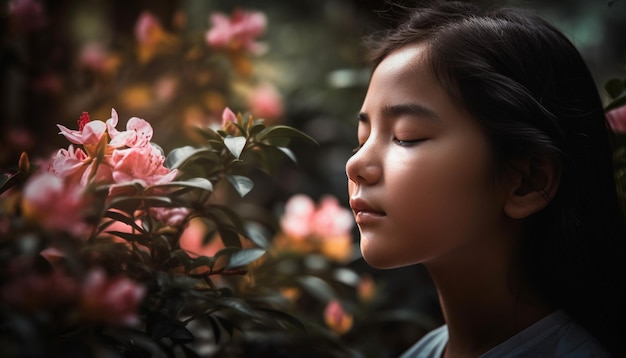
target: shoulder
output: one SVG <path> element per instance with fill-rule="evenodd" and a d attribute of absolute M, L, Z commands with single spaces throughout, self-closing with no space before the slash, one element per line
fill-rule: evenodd
<path fill-rule="evenodd" d="M 447 326 L 444 325 L 428 333 L 421 339 L 400 356 L 400 358 L 437 358 L 441 357 L 448 340 L 448 335 Z"/>
<path fill-rule="evenodd" d="M 510 357 L 558 357 L 603 358 L 611 356 L 591 334 L 562 311 L 556 311 L 484 354 L 481 358 Z"/>

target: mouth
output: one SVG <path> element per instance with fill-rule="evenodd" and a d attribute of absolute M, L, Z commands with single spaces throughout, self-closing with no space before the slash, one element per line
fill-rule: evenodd
<path fill-rule="evenodd" d="M 381 219 L 387 216 L 385 212 L 372 206 L 368 202 L 361 198 L 350 198 L 350 207 L 352 208 L 356 221 L 358 225 L 370 223 Z"/>

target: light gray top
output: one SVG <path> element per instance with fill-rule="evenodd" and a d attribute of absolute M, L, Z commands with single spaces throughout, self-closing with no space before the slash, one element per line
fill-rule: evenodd
<path fill-rule="evenodd" d="M 572 320 L 565 312 L 558 310 L 538 321 L 514 336 L 483 354 L 478 358 L 527 357 L 572 357 L 607 358 L 611 356 L 594 337 L 581 326 Z M 403 354 L 400 358 L 441 358 L 448 340 L 448 326 L 444 325 L 430 332 Z"/>

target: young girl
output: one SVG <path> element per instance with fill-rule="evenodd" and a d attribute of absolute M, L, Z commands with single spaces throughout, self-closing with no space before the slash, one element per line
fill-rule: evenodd
<path fill-rule="evenodd" d="M 466 3 L 446 2 L 415 10 L 406 22 L 379 38 L 372 48 L 373 74 L 359 117 L 358 138 L 360 147 L 346 165 L 351 205 L 361 234 L 361 251 L 368 264 L 381 269 L 424 263 L 436 285 L 446 325 L 430 333 L 405 353 L 405 357 L 603 357 L 624 354 L 620 340 L 626 340 L 624 314 L 623 224 L 613 176 L 612 155 L 602 104 L 591 76 L 579 53 L 563 34 L 531 12 L 509 9 L 485 10 Z"/>

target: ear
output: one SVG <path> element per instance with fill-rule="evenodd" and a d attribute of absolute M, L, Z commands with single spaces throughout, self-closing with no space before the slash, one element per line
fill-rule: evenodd
<path fill-rule="evenodd" d="M 547 206 L 554 197 L 558 188 L 560 180 L 560 168 L 553 159 L 545 158 L 536 158 L 524 159 L 516 162 L 512 171 L 508 187 L 507 199 L 504 206 L 505 214 L 511 218 L 516 219 L 523 219 L 541 210 Z"/>

